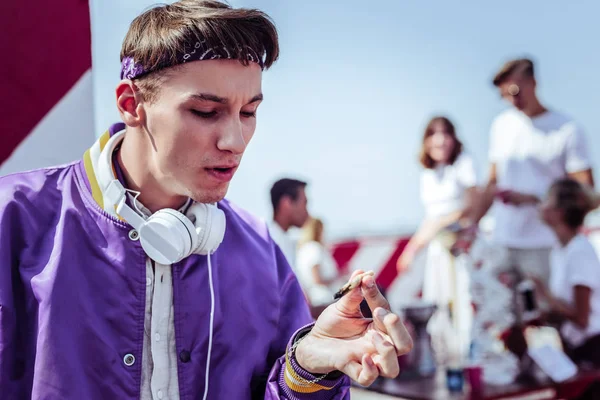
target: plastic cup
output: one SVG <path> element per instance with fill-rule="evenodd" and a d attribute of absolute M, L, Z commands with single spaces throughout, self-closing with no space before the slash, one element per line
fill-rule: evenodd
<path fill-rule="evenodd" d="M 459 392 L 463 391 L 464 377 L 463 373 L 463 369 L 459 368 L 448 368 L 446 371 L 446 379 L 447 389 L 451 392 Z"/>
<path fill-rule="evenodd" d="M 470 383 L 471 392 L 476 393 L 481 393 L 483 389 L 483 370 L 481 366 L 477 365 L 468 366 L 464 369 L 467 381 Z"/>

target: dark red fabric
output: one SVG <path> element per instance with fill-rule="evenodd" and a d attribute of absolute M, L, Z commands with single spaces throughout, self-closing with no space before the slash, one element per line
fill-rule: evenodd
<path fill-rule="evenodd" d="M 378 285 L 380 285 L 386 291 L 398 275 L 397 268 L 397 261 L 399 257 L 408 243 L 411 237 L 407 237 L 399 240 L 397 242 L 395 250 L 388 259 L 386 263 L 379 273 L 376 280 Z"/>
<path fill-rule="evenodd" d="M 0 64 L 0 164 L 5 161 L 19 144 L 91 66 L 91 42 L 90 19 L 88 0 L 55 0 L 51 1 L 0 1 L 0 53 L 2 57 Z"/>
<path fill-rule="evenodd" d="M 360 246 L 360 242 L 356 240 L 352 240 L 335 244 L 331 249 L 332 256 L 336 262 L 339 270 L 342 273 L 347 270 L 350 261 L 358 250 Z M 365 269 L 369 269 L 367 266 Z"/>

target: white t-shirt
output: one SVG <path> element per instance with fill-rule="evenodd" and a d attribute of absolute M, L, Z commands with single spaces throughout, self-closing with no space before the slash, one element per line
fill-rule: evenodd
<path fill-rule="evenodd" d="M 333 303 L 333 296 L 338 287 L 332 286 L 320 285 L 314 282 L 313 278 L 312 269 L 315 265 L 319 265 L 319 273 L 322 279 L 327 280 L 335 279 L 338 275 L 338 269 L 335 261 L 328 250 L 321 244 L 315 241 L 311 241 L 301 245 L 298 249 L 297 256 L 297 276 L 299 281 L 309 300 L 312 305 L 321 305 Z"/>
<path fill-rule="evenodd" d="M 464 207 L 466 190 L 477 185 L 477 175 L 473 160 L 469 155 L 463 152 L 455 161 L 452 165 L 445 165 L 439 166 L 433 169 L 425 169 L 421 172 L 420 185 L 421 199 L 425 209 L 426 218 L 435 218 L 446 215 L 452 212 L 460 210 Z"/>
<path fill-rule="evenodd" d="M 292 270 L 295 270 L 296 258 L 296 244 L 284 230 L 280 227 L 278 223 L 274 221 L 270 221 L 268 225 L 269 232 L 271 236 L 275 242 L 280 248 L 287 260 Z"/>
<path fill-rule="evenodd" d="M 551 272 L 549 288 L 554 296 L 574 306 L 573 289 L 576 285 L 582 285 L 590 287 L 591 291 L 589 325 L 584 331 L 569 321 L 563 324 L 561 331 L 564 338 L 573 346 L 579 346 L 588 338 L 600 333 L 600 262 L 593 246 L 585 236 L 581 234 L 571 240 L 565 247 L 559 246 L 555 247 L 551 254 Z"/>
<path fill-rule="evenodd" d="M 580 126 L 569 117 L 553 111 L 549 111 L 532 119 L 515 109 L 509 109 L 496 117 L 492 124 L 491 129 L 489 160 L 496 165 L 497 183 L 500 190 L 511 189 L 522 193 L 535 195 L 543 199 L 552 183 L 567 174 L 588 169 L 591 165 L 588 154 L 586 137 Z M 492 239 L 497 243 L 508 247 L 521 248 L 547 248 L 556 243 L 555 235 L 540 219 L 537 207 L 533 205 L 515 207 L 496 201 L 493 210 L 495 225 Z"/>

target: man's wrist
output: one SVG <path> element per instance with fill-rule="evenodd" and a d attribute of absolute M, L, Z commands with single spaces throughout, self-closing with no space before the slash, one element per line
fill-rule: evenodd
<path fill-rule="evenodd" d="M 340 384 L 346 375 L 339 371 L 331 371 L 326 374 L 319 371 L 312 371 L 306 363 L 301 365 L 297 358 L 298 354 L 297 352 L 298 348 L 306 337 L 310 332 L 313 325 L 312 324 L 301 329 L 294 335 L 290 341 L 286 356 L 286 364 L 282 376 L 288 386 L 292 391 L 306 393 L 317 390 L 321 390 L 334 387 Z M 300 353 L 300 359 L 305 353 L 301 348 Z"/>
<path fill-rule="evenodd" d="M 535 205 L 541 203 L 541 201 L 537 196 L 533 195 L 528 195 L 528 203 Z"/>
<path fill-rule="evenodd" d="M 311 356 L 309 351 L 311 344 L 310 331 L 301 334 L 296 338 L 295 342 L 299 342 L 298 343 L 295 350 L 292 354 L 292 358 L 297 364 L 301 368 L 305 371 L 313 375 L 326 375 L 334 371 L 334 368 L 327 368 L 327 367 L 312 365 L 315 363 L 311 363 Z"/>

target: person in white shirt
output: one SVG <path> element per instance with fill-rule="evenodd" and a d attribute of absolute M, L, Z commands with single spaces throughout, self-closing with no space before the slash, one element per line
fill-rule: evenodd
<path fill-rule="evenodd" d="M 463 145 L 456 134 L 454 125 L 447 117 L 433 117 L 429 122 L 424 132 L 420 157 L 420 161 L 423 167 L 420 179 L 420 192 L 421 200 L 425 209 L 425 217 L 417 231 L 411 238 L 397 262 L 398 271 L 401 272 L 408 268 L 418 253 L 423 249 L 442 231 L 447 228 L 458 230 L 465 222 L 477 193 L 477 178 L 476 169 L 472 157 L 463 150 Z"/>
<path fill-rule="evenodd" d="M 335 293 L 343 283 L 345 277 L 340 276 L 337 264 L 329 251 L 324 244 L 324 228 L 323 223 L 320 219 L 314 218 L 310 218 L 302 229 L 302 236 L 298 243 L 298 247 L 296 263 L 296 273 L 299 281 L 312 307 L 326 306 L 333 303 Z"/>
<path fill-rule="evenodd" d="M 542 105 L 537 97 L 533 62 L 527 58 L 508 61 L 495 76 L 493 82 L 502 97 L 513 106 L 494 118 L 491 128 L 489 150 L 490 173 L 487 187 L 473 222 L 477 223 L 493 204 L 494 227 L 491 240 L 503 249 L 504 257 L 496 267 L 497 273 L 512 275 L 513 289 L 524 274 L 535 276 L 547 284 L 549 276 L 549 259 L 551 248 L 556 240 L 552 230 L 541 221 L 537 206 L 555 180 L 565 177 L 570 177 L 586 185 L 593 186 L 593 178 L 586 137 L 580 125 L 570 117 Z"/>
<path fill-rule="evenodd" d="M 448 118 L 439 116 L 431 119 L 424 131 L 420 161 L 423 166 L 420 179 L 420 193 L 425 212 L 424 220 L 401 254 L 397 262 L 398 273 L 402 273 L 412 264 L 417 254 L 427 247 L 426 253 L 422 294 L 423 300 L 437 305 L 437 311 L 431 319 L 429 329 L 433 342 L 440 344 L 434 346 L 439 357 L 438 361 L 443 362 L 441 355 L 447 353 L 446 340 L 450 331 L 456 334 L 456 339 L 462 349 L 466 349 L 469 339 L 472 321 L 472 310 L 469 289 L 469 273 L 464 263 L 455 263 L 455 258 L 451 251 L 459 236 L 468 224 L 470 213 L 478 193 L 476 168 L 472 157 L 464 151 L 462 143 L 457 136 L 454 125 Z"/>
<path fill-rule="evenodd" d="M 307 206 L 307 197 L 305 191 L 307 183 L 300 180 L 288 178 L 281 178 L 272 185 L 270 192 L 271 201 L 273 209 L 273 218 L 269 225 L 269 232 L 276 244 L 279 246 L 293 270 L 295 270 L 296 258 L 296 242 L 288 235 L 288 230 L 292 227 L 300 228 L 305 224 L 309 217 Z"/>
<path fill-rule="evenodd" d="M 592 207 L 592 200 L 584 187 L 575 180 L 566 178 L 557 181 L 552 185 L 548 195 L 540 208 L 543 220 L 559 239 L 551 254 L 549 287 L 537 280 L 538 292 L 549 305 L 549 311 L 545 320 L 550 321 L 557 321 L 561 323 L 560 330 L 567 352 L 576 362 L 587 361 L 600 367 L 600 262 L 593 246 L 587 238 L 580 232 L 586 215 Z"/>

